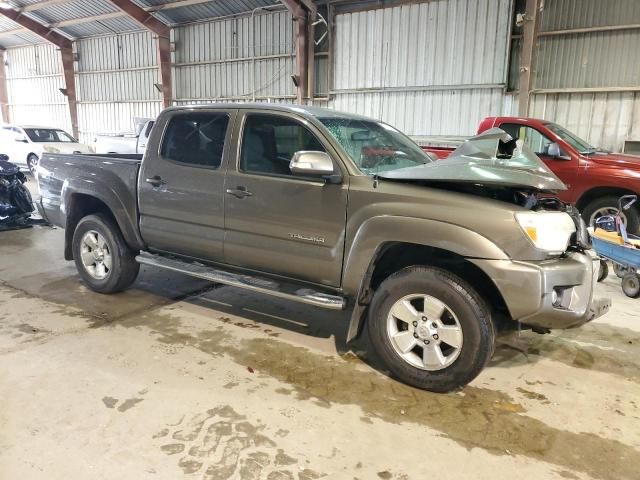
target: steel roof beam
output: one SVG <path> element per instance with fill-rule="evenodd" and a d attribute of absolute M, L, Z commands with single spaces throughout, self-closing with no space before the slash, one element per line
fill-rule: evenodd
<path fill-rule="evenodd" d="M 48 27 L 24 15 L 20 12 L 12 9 L 0 9 L 0 14 L 20 25 L 24 28 L 34 33 L 49 42 L 61 48 L 71 48 L 72 44 L 71 40 Z"/>
<path fill-rule="evenodd" d="M 34 11 L 46 8 L 52 6 L 68 3 L 73 0 L 47 0 L 40 2 L 36 3 L 27 5 L 18 9 L 23 12 L 27 12 Z"/>
<path fill-rule="evenodd" d="M 170 27 L 130 0 L 111 0 L 109 1 L 139 23 L 145 28 L 157 35 L 158 45 L 158 55 L 164 107 L 172 106 L 172 86 L 171 63 L 170 34 Z"/>

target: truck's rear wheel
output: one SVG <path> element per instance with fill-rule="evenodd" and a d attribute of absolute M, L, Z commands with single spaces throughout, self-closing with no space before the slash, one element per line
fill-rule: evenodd
<path fill-rule="evenodd" d="M 78 271 L 84 282 L 93 290 L 100 293 L 114 293 L 124 290 L 134 282 L 139 272 L 139 265 L 135 259 L 135 254 L 127 245 L 117 225 L 109 216 L 102 214 L 88 215 L 80 220 L 74 233 L 72 245 L 74 260 Z"/>
<path fill-rule="evenodd" d="M 369 334 L 371 343 L 391 373 L 403 382 L 416 387 L 436 392 L 447 392 L 466 385 L 480 373 L 493 354 L 495 339 L 495 331 L 489 309 L 472 287 L 460 278 L 441 269 L 426 267 L 410 267 L 397 272 L 384 281 L 377 290 L 369 310 Z"/>

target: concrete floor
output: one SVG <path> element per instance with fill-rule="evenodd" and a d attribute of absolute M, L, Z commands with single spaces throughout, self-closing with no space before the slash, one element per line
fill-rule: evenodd
<path fill-rule="evenodd" d="M 132 290 L 111 297 L 92 293 L 80 283 L 73 264 L 62 260 L 63 231 L 47 228 L 0 233 L 0 479 L 268 479 L 502 479 L 640 479 L 640 301 L 624 298 L 614 275 L 597 289 L 614 297 L 614 308 L 607 316 L 583 328 L 542 336 L 530 333 L 503 338 L 489 367 L 461 393 L 439 395 L 413 389 L 386 377 L 364 353 L 366 341 L 362 339 L 351 353 L 344 343 L 348 314 L 337 314 L 145 268 Z"/>

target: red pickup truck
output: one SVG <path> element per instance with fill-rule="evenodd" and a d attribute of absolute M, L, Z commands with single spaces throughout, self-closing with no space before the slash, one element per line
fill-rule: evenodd
<path fill-rule="evenodd" d="M 640 156 L 636 156 L 606 152 L 594 147 L 559 125 L 548 121 L 530 118 L 508 117 L 487 117 L 480 123 L 478 134 L 494 127 L 501 128 L 514 138 L 523 140 L 569 188 L 559 194 L 561 200 L 573 204 L 580 210 L 585 221 L 590 224 L 599 216 L 617 212 L 617 200 L 621 195 L 632 194 L 640 195 Z M 637 233 L 640 231 L 640 209 L 634 207 L 623 213 L 629 231 Z M 445 146 L 423 146 L 423 149 L 433 153 L 443 160 L 456 148 Z"/>

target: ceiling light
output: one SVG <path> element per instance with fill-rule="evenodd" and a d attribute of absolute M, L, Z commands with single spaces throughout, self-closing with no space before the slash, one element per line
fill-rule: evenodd
<path fill-rule="evenodd" d="M 0 9 L 13 9 L 13 6 L 8 2 L 4 1 L 0 1 Z"/>

